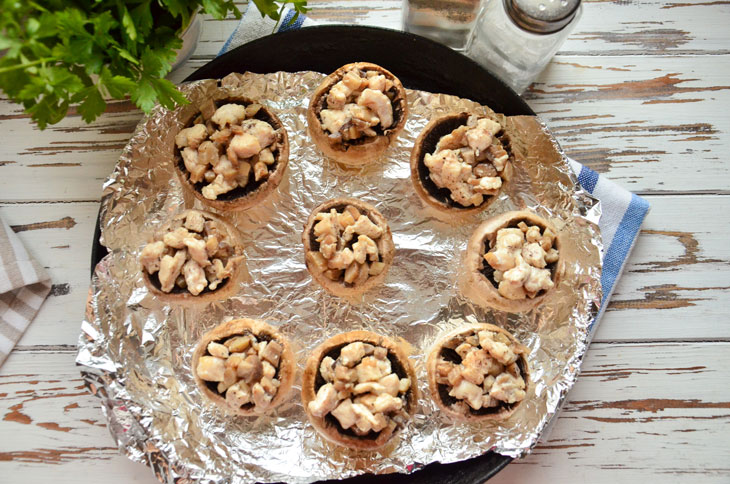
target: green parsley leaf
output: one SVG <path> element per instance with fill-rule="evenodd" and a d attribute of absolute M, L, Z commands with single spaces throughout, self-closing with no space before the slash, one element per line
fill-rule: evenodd
<path fill-rule="evenodd" d="M 84 101 L 78 106 L 78 111 L 84 121 L 89 123 L 96 119 L 101 114 L 105 111 L 106 104 L 101 94 L 95 85 L 87 88 Z"/>

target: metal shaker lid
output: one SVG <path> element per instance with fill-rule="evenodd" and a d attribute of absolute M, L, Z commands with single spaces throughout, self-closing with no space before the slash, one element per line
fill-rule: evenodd
<path fill-rule="evenodd" d="M 581 0 L 503 0 L 507 12 L 513 21 L 521 28 L 530 32 L 540 34 L 548 34 L 556 32 L 562 29 L 573 20 L 581 3 Z"/>

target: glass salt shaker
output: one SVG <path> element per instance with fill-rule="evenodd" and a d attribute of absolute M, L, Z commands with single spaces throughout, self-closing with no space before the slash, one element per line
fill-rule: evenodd
<path fill-rule="evenodd" d="M 519 94 L 523 93 L 554 56 L 567 37 L 582 13 L 581 0 L 488 0 L 480 12 L 466 50 L 467 55 L 502 79 Z"/>
<path fill-rule="evenodd" d="M 464 50 L 472 32 L 480 10 L 481 0 L 403 0 L 403 29 L 408 32 L 427 37 L 459 51 Z"/>

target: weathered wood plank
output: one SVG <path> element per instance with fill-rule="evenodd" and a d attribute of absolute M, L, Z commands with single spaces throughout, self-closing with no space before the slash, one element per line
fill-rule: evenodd
<path fill-rule="evenodd" d="M 730 63 L 721 63 L 714 57 L 646 57 L 640 58 L 557 57 L 525 96 L 531 106 L 545 121 L 569 155 L 632 190 L 644 193 L 701 191 L 710 192 L 728 192 L 730 188 L 730 168 L 724 163 L 720 153 L 730 142 L 730 118 L 722 107 L 730 102 Z"/>
<path fill-rule="evenodd" d="M 725 369 L 730 363 L 730 343 L 688 343 L 678 344 L 592 345 L 580 377 L 560 417 L 548 438 L 526 459 L 510 466 L 493 482 L 573 482 L 580 478 L 594 483 L 610 483 L 637 478 L 661 478 L 663 482 L 682 482 L 692 473 L 694 482 L 723 482 L 730 469 L 724 457 L 730 452 L 730 375 Z M 82 388 L 72 351 L 30 349 L 12 354 L 0 371 L 0 423 L 4 434 L 12 433 L 14 439 L 0 439 L 0 473 L 24 477 L 35 483 L 52 472 L 57 482 L 96 482 L 87 469 L 99 469 L 110 482 L 129 482 L 133 477 L 152 484 L 151 472 L 147 478 L 142 467 L 117 457 L 96 400 Z"/>
<path fill-rule="evenodd" d="M 727 300 L 730 294 L 730 247 L 727 243 L 730 225 L 730 196 L 662 196 L 648 198 L 652 206 L 624 274 L 617 286 L 610 304 L 596 335 L 597 340 L 602 341 L 675 339 L 680 340 L 730 338 L 730 321 L 727 314 Z"/>
<path fill-rule="evenodd" d="M 565 55 L 645 55 L 707 54 L 714 55 L 730 53 L 730 31 L 727 27 L 727 19 L 730 14 L 730 4 L 724 1 L 712 2 L 697 0 L 685 2 L 670 0 L 631 2 L 619 0 L 596 0 L 583 2 L 583 15 L 559 52 Z M 364 2 L 341 0 L 309 0 L 310 9 L 309 16 L 320 23 L 338 23 L 366 25 L 397 29 L 402 29 L 402 0 L 371 0 Z M 232 19 L 217 21 L 208 17 L 205 21 L 200 43 L 193 55 L 197 57 L 208 57 L 216 55 L 239 21 Z"/>
<path fill-rule="evenodd" d="M 48 272 L 53 284 L 51 292 L 36 317 L 19 342 L 20 345 L 36 344 L 45 345 L 76 345 L 89 285 L 89 270 L 92 242 L 98 204 L 92 203 L 28 204 L 0 205 L 0 214 L 6 222 L 14 228 L 26 248 Z"/>

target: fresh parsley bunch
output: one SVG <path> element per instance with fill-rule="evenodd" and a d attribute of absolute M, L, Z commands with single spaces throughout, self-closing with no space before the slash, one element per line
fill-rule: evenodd
<path fill-rule="evenodd" d="M 78 104 L 77 110 L 85 122 L 91 122 L 106 110 L 105 98 L 123 99 L 127 96 L 147 114 L 157 102 L 168 108 L 188 102 L 172 83 L 164 78 L 170 71 L 178 49 L 182 47 L 181 33 L 187 27 L 194 12 L 200 10 L 220 20 L 232 12 L 239 19 L 242 14 L 231 0 L 0 0 L 0 87 L 10 99 L 23 105 L 26 111 L 41 129 L 63 120 L 72 104 Z M 279 21 L 285 5 L 290 2 L 298 13 L 306 11 L 306 1 L 252 0 L 263 14 Z"/>

